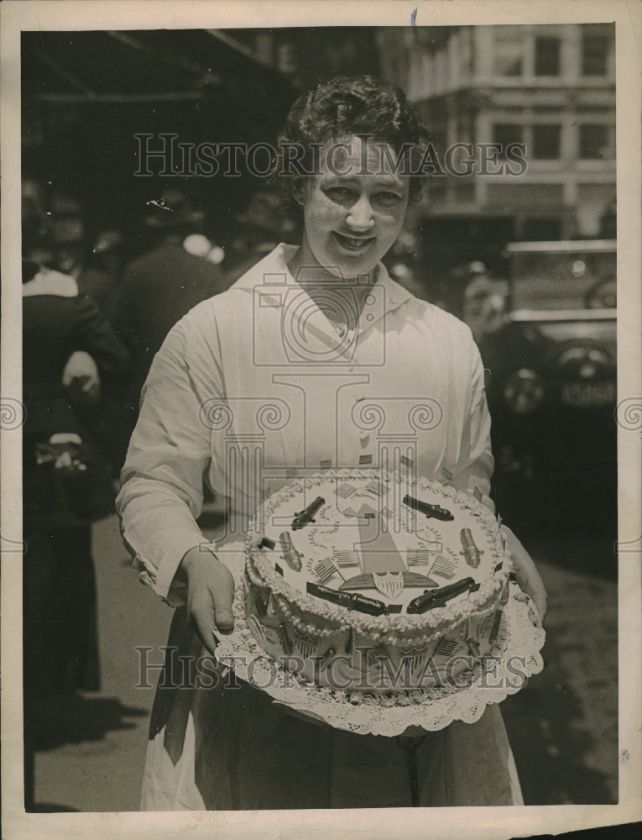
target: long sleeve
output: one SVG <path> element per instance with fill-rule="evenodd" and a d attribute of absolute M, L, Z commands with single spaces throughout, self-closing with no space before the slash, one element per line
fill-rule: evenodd
<path fill-rule="evenodd" d="M 187 550 L 206 542 L 195 521 L 201 513 L 203 480 L 210 461 L 210 434 L 201 417 L 201 408 L 206 400 L 223 394 L 221 372 L 212 351 L 212 336 L 216 335 L 214 319 L 207 326 L 208 338 L 206 342 L 199 328 L 197 309 L 179 322 L 172 330 L 155 358 L 143 390 L 139 419 L 132 437 L 122 475 L 122 486 L 116 502 L 124 539 L 134 557 L 134 563 L 142 580 L 150 585 L 156 593 L 173 605 L 180 603 L 182 598 L 181 584 L 173 581 L 176 571 Z"/>
<path fill-rule="evenodd" d="M 483 364 L 478 350 L 471 337 L 471 384 L 470 411 L 464 423 L 461 447 L 461 458 L 453 477 L 453 482 L 458 488 L 473 494 L 477 489 L 482 495 L 481 501 L 494 512 L 495 507 L 490 495 L 491 480 L 494 467 L 490 433 L 491 429 L 491 420 L 486 399 Z"/>
<path fill-rule="evenodd" d="M 118 337 L 130 350 L 134 350 L 136 332 L 138 324 L 138 310 L 140 294 L 136 295 L 136 275 L 131 266 L 126 269 L 120 282 L 116 299 L 114 319 L 115 330 Z"/>
<path fill-rule="evenodd" d="M 75 301 L 74 324 L 72 340 L 73 345 L 69 350 L 84 350 L 92 356 L 102 374 L 110 375 L 119 374 L 125 371 L 130 360 L 128 351 L 118 338 L 106 317 L 101 312 L 93 301 L 85 295 L 78 295 Z"/>

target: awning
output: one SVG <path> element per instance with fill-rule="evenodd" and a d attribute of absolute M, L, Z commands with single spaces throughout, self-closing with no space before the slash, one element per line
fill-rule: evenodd
<path fill-rule="evenodd" d="M 29 100 L 45 104 L 129 104 L 159 102 L 199 101 L 217 111 L 250 109 L 258 127 L 263 123 L 271 124 L 283 116 L 296 94 L 287 79 L 271 67 L 261 64 L 249 49 L 228 33 L 217 30 L 159 30 L 124 31 L 47 31 L 23 32 L 22 39 L 23 95 Z"/>

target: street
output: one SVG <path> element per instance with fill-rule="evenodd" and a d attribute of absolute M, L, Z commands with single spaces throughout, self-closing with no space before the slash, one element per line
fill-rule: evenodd
<path fill-rule="evenodd" d="M 543 651 L 545 667 L 522 691 L 506 700 L 502 706 L 522 785 L 526 804 L 616 803 L 617 797 L 618 744 L 617 739 L 617 587 L 613 570 L 616 560 L 609 540 L 541 539 L 527 544 L 548 589 L 547 641 Z M 94 526 L 94 550 L 98 589 L 102 690 L 97 693 L 48 704 L 44 732 L 35 760 L 35 800 L 40 811 L 122 811 L 138 809 L 148 723 L 154 689 L 137 687 L 138 658 L 135 647 L 150 646 L 149 662 L 160 662 L 172 611 L 146 587 L 140 584 L 121 542 L 115 517 Z"/>

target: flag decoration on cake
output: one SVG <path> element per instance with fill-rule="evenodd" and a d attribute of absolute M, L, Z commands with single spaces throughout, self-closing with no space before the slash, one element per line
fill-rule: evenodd
<path fill-rule="evenodd" d="M 313 564 L 312 569 L 319 583 L 323 583 L 331 578 L 338 570 L 331 558 L 327 557 L 318 560 Z"/>
<path fill-rule="evenodd" d="M 333 556 L 334 561 L 337 567 L 344 568 L 356 566 L 360 566 L 360 557 L 355 551 L 340 549 L 334 549 Z"/>
<path fill-rule="evenodd" d="M 455 576 L 457 565 L 453 560 L 442 554 L 437 556 L 437 557 L 431 571 L 432 574 L 436 574 L 449 579 Z"/>
<path fill-rule="evenodd" d="M 502 611 L 500 610 L 495 614 L 492 628 L 489 637 L 489 641 L 491 644 L 494 643 L 498 635 L 501 623 L 502 617 Z"/>
<path fill-rule="evenodd" d="M 427 646 L 420 647 L 412 647 L 405 649 L 400 649 L 400 659 L 402 668 L 402 672 L 407 667 L 410 671 L 410 675 L 414 676 L 421 671 L 427 657 Z"/>
<path fill-rule="evenodd" d="M 455 649 L 457 644 L 456 640 L 450 640 L 443 637 L 439 641 L 433 652 L 433 656 L 451 656 Z"/>
<path fill-rule="evenodd" d="M 311 657 L 316 652 L 317 646 L 317 639 L 297 629 L 295 631 L 295 649 L 298 654 L 304 658 Z"/>
<path fill-rule="evenodd" d="M 406 556 L 408 566 L 426 565 L 430 564 L 432 557 L 431 553 L 426 549 L 407 549 Z"/>
<path fill-rule="evenodd" d="M 348 498 L 356 492 L 356 488 L 354 486 L 347 483 L 344 483 L 337 488 L 336 493 L 340 498 Z"/>

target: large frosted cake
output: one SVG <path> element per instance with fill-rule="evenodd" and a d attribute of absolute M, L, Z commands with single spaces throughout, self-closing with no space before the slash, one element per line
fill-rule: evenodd
<path fill-rule="evenodd" d="M 394 693 L 439 686 L 470 668 L 490 650 L 498 632 L 508 591 L 509 562 L 496 518 L 477 498 L 445 484 L 367 470 L 327 470 L 310 477 L 296 479 L 270 497 L 260 508 L 248 535 L 244 576 L 246 621 L 260 646 L 285 669 L 296 672 L 307 681 L 341 690 Z"/>

